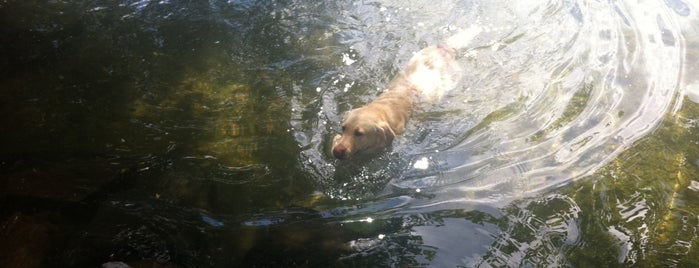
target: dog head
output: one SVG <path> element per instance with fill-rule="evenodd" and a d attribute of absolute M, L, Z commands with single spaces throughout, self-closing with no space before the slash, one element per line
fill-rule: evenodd
<path fill-rule="evenodd" d="M 370 107 L 362 107 L 348 112 L 345 117 L 342 123 L 342 134 L 335 136 L 333 143 L 332 154 L 338 159 L 347 159 L 356 154 L 365 154 L 376 153 L 389 146 L 395 137 L 395 133 L 386 120 L 382 119 L 373 112 Z"/>

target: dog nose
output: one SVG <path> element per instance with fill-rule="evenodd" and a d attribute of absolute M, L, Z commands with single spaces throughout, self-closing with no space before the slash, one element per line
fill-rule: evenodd
<path fill-rule="evenodd" d="M 347 157 L 347 148 L 340 144 L 339 144 L 333 148 L 332 152 L 334 157 L 338 159 L 346 159 Z"/>

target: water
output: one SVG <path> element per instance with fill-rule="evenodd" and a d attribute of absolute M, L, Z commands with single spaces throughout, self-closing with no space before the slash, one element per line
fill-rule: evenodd
<path fill-rule="evenodd" d="M 123 262 L 132 266 L 162 264 L 187 267 L 218 266 L 429 266 L 443 267 L 636 265 L 691 265 L 697 263 L 697 212 L 699 87 L 695 76 L 699 54 L 697 5 L 679 0 L 636 3 L 563 1 L 533 4 L 515 1 L 448 1 L 436 5 L 428 1 L 331 1 L 325 2 L 213 1 L 92 1 L 0 1 L 2 48 L 0 166 L 2 237 L 0 259 L 11 266 L 94 266 Z M 474 24 L 485 30 L 458 58 L 464 79 L 439 102 L 421 104 L 389 151 L 370 159 L 337 162 L 328 151 L 344 112 L 373 100 L 416 50 L 439 42 Z"/>

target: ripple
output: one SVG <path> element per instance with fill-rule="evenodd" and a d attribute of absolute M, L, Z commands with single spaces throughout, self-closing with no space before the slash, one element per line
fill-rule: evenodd
<path fill-rule="evenodd" d="M 683 94 L 678 85 L 682 72 L 684 41 L 675 14 L 683 14 L 683 1 L 656 1 L 633 7 L 617 2 L 592 3 L 577 1 L 562 1 L 538 5 L 514 1 L 502 1 L 494 3 L 448 3 L 449 10 L 419 2 L 363 5 L 355 2 L 334 27 L 340 39 L 335 70 L 327 73 L 314 84 L 299 86 L 299 97 L 306 87 L 324 89 L 313 96 L 303 96 L 292 100 L 297 111 L 314 111 L 314 116 L 295 115 L 294 129 L 303 149 L 303 158 L 310 159 L 309 171 L 313 169 L 329 190 L 346 187 L 332 182 L 339 179 L 334 160 L 326 152 L 344 111 L 362 105 L 375 97 L 373 89 L 382 88 L 390 77 L 400 69 L 411 54 L 427 44 L 438 43 L 455 30 L 477 24 L 487 29 L 470 48 L 462 52 L 460 63 L 465 72 L 465 79 L 438 104 L 421 107 L 410 121 L 405 135 L 395 141 L 392 151 L 378 158 L 377 170 L 390 164 L 397 173 L 372 171 L 372 166 L 348 177 L 380 173 L 384 180 L 363 179 L 356 182 L 388 183 L 389 187 L 374 194 L 418 190 L 435 196 L 429 200 L 415 199 L 415 207 L 440 206 L 452 202 L 505 202 L 565 184 L 594 172 L 638 140 L 654 130 L 666 113 L 677 111 Z M 350 48 L 353 62 L 350 66 L 341 63 Z"/>
<path fill-rule="evenodd" d="M 565 261 L 564 252 L 560 249 L 579 242 L 581 230 L 578 223 L 581 209 L 570 197 L 559 195 L 549 195 L 522 205 L 508 207 L 508 229 L 498 234 L 489 248 L 488 254 L 470 266 L 484 266 L 481 264 L 488 264 L 492 266 L 522 266 L 522 264 L 529 264 L 529 266 L 553 266 L 564 265 Z M 556 207 L 555 211 L 543 209 L 545 207 Z"/>

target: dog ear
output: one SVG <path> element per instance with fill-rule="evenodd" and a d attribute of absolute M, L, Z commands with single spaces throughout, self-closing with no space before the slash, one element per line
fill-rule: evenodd
<path fill-rule="evenodd" d="M 390 145 L 395 137 L 396 136 L 395 133 L 389 125 L 385 122 L 382 123 L 378 125 L 378 127 L 379 130 L 383 135 L 386 145 Z"/>

